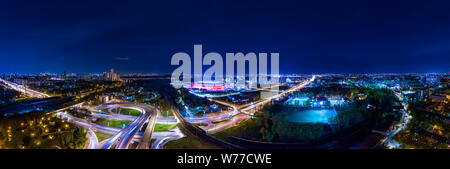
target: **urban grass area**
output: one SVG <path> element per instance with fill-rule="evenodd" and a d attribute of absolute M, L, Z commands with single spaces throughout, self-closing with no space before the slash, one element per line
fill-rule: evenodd
<path fill-rule="evenodd" d="M 123 128 L 128 125 L 131 121 L 125 120 L 114 119 L 108 118 L 100 118 L 93 122 L 99 125 L 107 126 L 117 128 Z"/>
<path fill-rule="evenodd" d="M 111 134 L 104 133 L 102 132 L 94 131 L 95 135 L 96 134 L 98 141 L 99 142 L 100 142 L 107 139 L 111 138 L 113 135 Z"/>
<path fill-rule="evenodd" d="M 154 132 L 158 132 L 167 131 L 174 129 L 177 127 L 177 124 L 170 124 L 156 123 L 154 127 Z"/>

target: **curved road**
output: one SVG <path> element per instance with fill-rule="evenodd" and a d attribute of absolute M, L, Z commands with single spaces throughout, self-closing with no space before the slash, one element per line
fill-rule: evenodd
<path fill-rule="evenodd" d="M 92 115 L 100 117 L 111 118 L 116 118 L 133 121 L 123 129 L 116 128 L 94 124 L 91 123 L 84 119 L 74 117 L 66 113 L 60 112 L 55 113 L 62 118 L 65 118 L 79 126 L 81 126 L 88 130 L 89 143 L 89 148 L 112 149 L 110 148 L 124 149 L 128 148 L 129 144 L 133 140 L 141 141 L 138 147 L 139 148 L 145 149 L 150 147 L 151 136 L 158 112 L 158 110 L 152 106 L 146 104 L 132 103 L 108 103 L 100 106 L 105 108 L 112 107 L 124 107 L 136 109 L 142 113 L 138 116 L 124 116 L 104 115 L 95 113 L 91 113 Z M 89 132 L 90 129 L 95 129 L 97 131 L 114 135 L 109 139 L 98 146 L 98 140 L 96 137 L 94 132 Z M 148 119 L 149 122 L 143 136 L 138 135 L 139 130 Z"/>
<path fill-rule="evenodd" d="M 131 141 L 136 134 L 146 121 L 148 120 L 148 124 L 141 142 L 137 148 L 149 148 L 148 144 L 150 144 L 151 136 L 155 123 L 158 110 L 154 107 L 146 104 L 136 103 L 109 103 L 101 105 L 107 108 L 113 106 L 127 107 L 131 107 L 140 110 L 142 113 L 135 119 L 123 129 L 117 133 L 110 139 L 106 143 L 101 146 L 102 149 L 108 149 L 112 148 L 123 149 L 127 149 Z"/>

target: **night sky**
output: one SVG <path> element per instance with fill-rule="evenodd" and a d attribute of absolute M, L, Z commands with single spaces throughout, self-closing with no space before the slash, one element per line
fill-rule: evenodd
<path fill-rule="evenodd" d="M 177 52 L 188 52 L 193 59 L 193 44 L 203 44 L 203 54 L 210 52 L 219 52 L 224 58 L 226 52 L 280 52 L 280 72 L 285 73 L 365 73 L 450 72 L 450 1 L 364 1 L 307 1 L 303 2 L 253 1 L 194 1 L 167 1 L 158 3 L 146 1 L 114 2 L 110 0 L 71 1 L 26 1 L 0 1 L 0 74 L 5 73 L 74 72 L 79 73 L 88 72 L 97 73 L 104 72 L 113 66 L 118 72 L 171 73 L 177 67 L 170 65 L 172 55 Z"/>

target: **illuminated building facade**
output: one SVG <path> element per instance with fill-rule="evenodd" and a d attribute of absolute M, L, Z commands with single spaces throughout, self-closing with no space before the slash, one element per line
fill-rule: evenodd
<path fill-rule="evenodd" d="M 114 70 L 112 67 L 109 73 L 108 71 L 106 74 L 106 79 L 110 80 L 111 81 L 120 81 L 120 78 L 117 72 L 114 72 Z"/>

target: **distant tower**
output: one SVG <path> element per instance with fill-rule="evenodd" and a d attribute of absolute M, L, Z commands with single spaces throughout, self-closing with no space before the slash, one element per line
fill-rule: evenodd
<path fill-rule="evenodd" d="M 113 81 L 115 80 L 114 68 L 111 68 L 110 71 L 110 80 Z"/>

